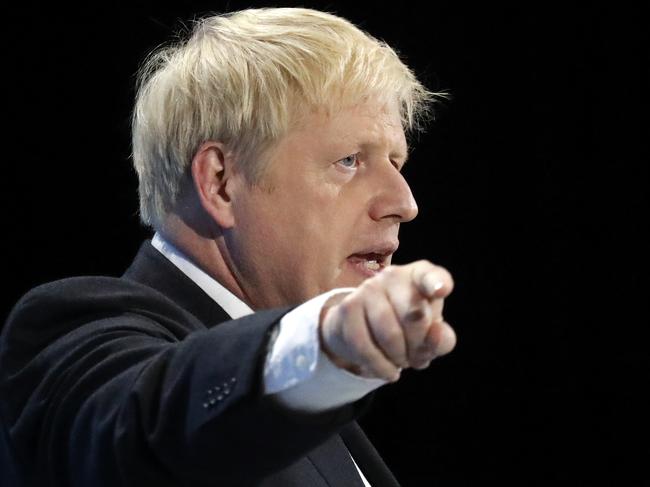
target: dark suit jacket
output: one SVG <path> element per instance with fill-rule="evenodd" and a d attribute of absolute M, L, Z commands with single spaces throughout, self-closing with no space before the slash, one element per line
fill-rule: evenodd
<path fill-rule="evenodd" d="M 354 420 L 367 406 L 370 398 L 321 414 L 300 414 L 280 407 L 271 396 L 262 395 L 262 368 L 271 332 L 288 309 L 263 311 L 234 321 L 206 294 L 146 241 L 123 278 L 95 277 L 71 278 L 37 287 L 21 299 L 7 320 L 0 343 L 0 412 L 8 444 L 0 450 L 4 472 L 12 468 L 21 485 L 92 486 L 298 486 L 363 486 L 344 446 L 348 448 L 373 487 L 399 485 Z"/>

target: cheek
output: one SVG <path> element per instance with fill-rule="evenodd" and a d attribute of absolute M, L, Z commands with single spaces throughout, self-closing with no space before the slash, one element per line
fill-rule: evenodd
<path fill-rule="evenodd" d="M 245 227 L 245 231 L 247 244 L 250 249 L 249 253 L 257 264 L 269 269 L 274 268 L 295 269 L 303 266 L 305 261 L 317 250 L 315 243 L 318 239 L 318 233 L 322 226 L 310 203 L 291 198 L 286 194 L 269 194 L 262 198 L 257 198 L 246 210 L 241 221 Z"/>
<path fill-rule="evenodd" d="M 326 182 L 320 181 L 302 181 L 301 185 L 288 181 L 284 189 L 276 188 L 274 193 L 268 194 L 251 204 L 251 209 L 256 211 L 254 217 L 247 220 L 257 222 L 257 228 L 252 231 L 250 236 L 257 246 L 265 247 L 265 255 L 291 267 L 292 269 L 331 275 L 333 267 L 339 267 L 345 243 L 349 238 L 354 226 L 352 219 L 355 208 L 351 208 L 349 197 L 339 185 Z"/>

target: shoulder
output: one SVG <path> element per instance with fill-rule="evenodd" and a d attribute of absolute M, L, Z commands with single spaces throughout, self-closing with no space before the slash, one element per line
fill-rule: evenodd
<path fill-rule="evenodd" d="M 40 285 L 27 292 L 16 304 L 8 317 L 7 324 L 21 317 L 37 318 L 46 314 L 49 320 L 64 318 L 68 316 L 75 316 L 77 320 L 86 316 L 90 317 L 123 312 L 137 311 L 145 314 L 149 311 L 162 308 L 168 311 L 180 309 L 173 302 L 157 290 L 129 279 L 104 276 L 85 276 L 62 279 Z"/>
<path fill-rule="evenodd" d="M 39 285 L 25 294 L 12 309 L 2 330 L 0 341 L 0 356 L 6 347 L 31 348 L 43 346 L 71 333 L 96 333 L 111 328 L 130 329 L 137 333 L 143 333 L 172 341 L 179 340 L 192 331 L 202 328 L 201 323 L 190 313 L 153 288 L 129 279 L 103 276 L 85 276 L 68 278 Z"/>

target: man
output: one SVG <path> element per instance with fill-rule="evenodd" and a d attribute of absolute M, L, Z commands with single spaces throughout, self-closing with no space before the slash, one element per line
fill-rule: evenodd
<path fill-rule="evenodd" d="M 389 265 L 397 247 L 399 224 L 415 218 L 418 208 L 400 171 L 408 158 L 404 131 L 414 129 L 434 94 L 427 92 L 391 49 L 334 15 L 303 9 L 261 9 L 207 18 L 197 23 L 189 39 L 152 55 L 142 69 L 133 119 L 133 159 L 139 177 L 142 220 L 156 231 L 121 278 L 85 277 L 67 279 L 35 288 L 16 305 L 5 327 L 0 350 L 2 420 L 7 427 L 11 463 L 23 485 L 145 485 L 382 486 L 398 484 L 355 422 L 377 387 L 397 381 L 403 368 L 426 368 L 434 357 L 450 352 L 456 340 L 453 331 L 442 317 L 443 303 L 454 285 L 448 271 L 423 260 L 404 266 Z"/>

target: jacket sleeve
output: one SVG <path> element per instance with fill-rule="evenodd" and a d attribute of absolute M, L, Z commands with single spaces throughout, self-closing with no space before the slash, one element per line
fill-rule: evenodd
<path fill-rule="evenodd" d="M 0 346 L 0 411 L 11 432 L 10 439 L 27 484 L 79 486 L 204 485 L 254 485 L 270 473 L 290 465 L 358 415 L 366 400 L 319 414 L 301 414 L 287 410 L 262 393 L 262 368 L 271 332 L 287 310 L 270 310 L 208 328 L 192 321 L 192 316 L 159 297 L 150 295 L 138 287 L 123 290 L 123 282 L 75 281 L 37 289 L 19 302 L 8 320 Z M 94 286 L 102 287 L 99 295 L 86 290 Z"/>

